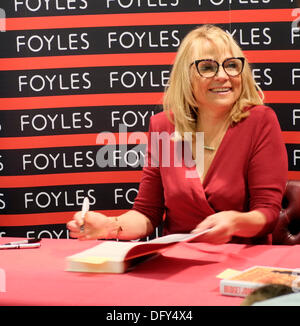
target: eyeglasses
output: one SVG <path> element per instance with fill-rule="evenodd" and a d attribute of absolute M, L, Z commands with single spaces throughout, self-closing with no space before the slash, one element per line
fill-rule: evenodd
<path fill-rule="evenodd" d="M 210 78 L 214 77 L 218 73 L 220 65 L 217 61 L 209 59 L 201 59 L 203 60 L 198 60 L 194 61 L 191 65 L 195 64 L 197 70 L 200 76 L 204 77 L 205 78 Z M 231 57 L 233 58 L 228 58 L 224 60 L 222 64 L 221 64 L 226 74 L 231 77 L 235 77 L 241 74 L 243 70 L 244 66 L 245 58 L 243 57 Z"/>

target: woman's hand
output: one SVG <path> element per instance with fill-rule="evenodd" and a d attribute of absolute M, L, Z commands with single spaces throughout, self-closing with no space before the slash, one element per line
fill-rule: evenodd
<path fill-rule="evenodd" d="M 116 218 L 108 217 L 103 214 L 91 211 L 90 211 L 85 214 L 84 220 L 83 222 L 82 216 L 82 212 L 78 212 L 74 214 L 73 219 L 67 223 L 67 227 L 70 231 L 70 237 L 74 238 L 78 238 L 80 240 L 107 239 L 112 237 L 110 237 L 114 232 L 116 236 L 116 234 L 119 227 L 116 222 Z M 84 229 L 82 230 L 80 229 L 84 222 Z"/>
<path fill-rule="evenodd" d="M 70 237 L 79 239 L 80 240 L 105 239 L 110 239 L 133 240 L 142 238 L 152 233 L 154 229 L 149 219 L 143 214 L 133 210 L 130 210 L 117 217 L 108 217 L 103 214 L 97 212 L 89 211 L 85 214 L 84 221 L 82 217 L 82 212 L 78 212 L 74 215 L 73 219 L 67 223 L 67 227 L 70 231 Z M 84 224 L 84 228 L 82 232 L 80 227 Z"/>
<path fill-rule="evenodd" d="M 233 236 L 246 237 L 252 237 L 257 235 L 264 227 L 267 221 L 265 215 L 258 210 L 254 210 L 249 212 L 241 212 L 230 210 L 232 211 L 224 211 L 213 214 L 204 219 L 201 223 L 197 225 L 195 229 L 190 232 L 195 233 L 199 233 L 205 230 L 210 229 L 210 231 L 204 234 L 199 237 L 199 241 L 217 244 L 223 244 L 229 242 Z"/>
<path fill-rule="evenodd" d="M 236 229 L 236 218 L 241 213 L 234 211 L 224 211 L 211 215 L 206 218 L 199 224 L 196 227 L 191 233 L 199 233 L 207 229 L 211 229 L 207 233 L 203 234 L 199 239 L 199 241 L 217 244 L 223 244 L 229 242 L 234 234 Z"/>

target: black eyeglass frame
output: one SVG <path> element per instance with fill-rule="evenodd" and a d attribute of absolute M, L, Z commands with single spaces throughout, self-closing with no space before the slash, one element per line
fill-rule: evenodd
<path fill-rule="evenodd" d="M 224 68 L 223 69 L 228 76 L 231 77 L 236 77 L 240 75 L 243 71 L 245 63 L 245 58 L 243 57 L 232 57 L 225 59 L 222 64 L 219 64 L 218 62 L 212 59 L 205 59 L 195 60 L 195 61 L 191 63 L 191 67 L 194 63 L 197 71 L 200 76 L 204 78 L 212 78 L 216 76 L 219 70 L 220 65 Z M 210 77 L 206 77 L 201 74 L 198 68 L 198 64 L 203 61 L 207 61 L 216 63 L 217 65 L 217 69 L 214 75 Z M 232 59 L 236 59 L 241 60 L 242 64 L 242 68 L 239 74 L 233 76 L 229 74 L 228 73 L 225 69 L 224 66 L 227 61 L 232 60 Z"/>

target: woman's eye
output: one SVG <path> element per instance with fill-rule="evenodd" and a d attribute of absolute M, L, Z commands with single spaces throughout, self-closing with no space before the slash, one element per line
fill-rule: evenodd
<path fill-rule="evenodd" d="M 211 65 L 205 65 L 207 66 L 202 66 L 200 69 L 203 71 L 214 71 L 214 67 Z"/>
<path fill-rule="evenodd" d="M 226 67 L 231 69 L 235 69 L 237 66 L 237 64 L 235 63 L 229 63 Z"/>

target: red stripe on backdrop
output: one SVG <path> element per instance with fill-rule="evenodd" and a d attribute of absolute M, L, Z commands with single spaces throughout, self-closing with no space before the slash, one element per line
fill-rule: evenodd
<path fill-rule="evenodd" d="M 106 54 L 84 55 L 63 56 L 43 57 L 15 58 L 4 58 L 0 59 L 0 70 L 21 70 L 44 69 L 69 68 L 115 66 L 117 62 L 119 66 L 129 66 L 146 65 L 169 65 L 173 63 L 175 58 L 176 53 L 170 52 L 172 53 L 143 53 L 121 54 Z M 296 62 L 300 62 L 300 50 L 270 50 L 256 51 L 243 51 L 249 62 L 257 63 Z"/>
<path fill-rule="evenodd" d="M 266 103 L 300 103 L 300 91 L 264 91 L 265 98 L 264 101 Z"/>
<path fill-rule="evenodd" d="M 120 183 L 139 183 L 141 178 L 142 172 L 141 170 L 137 171 L 131 171 L 87 172 L 76 173 L 54 174 L 39 175 L 17 176 L 1 176 L 0 179 L 2 188 L 36 187 L 41 186 L 48 186 L 71 185 L 87 184 Z"/>
<path fill-rule="evenodd" d="M 174 60 L 176 53 L 129 53 L 127 54 L 103 54 L 81 55 L 45 57 L 12 58 L 6 58 L 0 59 L 0 70 L 20 70 L 43 69 L 68 68 L 93 67 L 122 66 L 153 65 L 170 65 Z"/>
<path fill-rule="evenodd" d="M 291 132 L 285 131 L 287 132 L 282 132 L 283 136 L 284 142 L 288 144 L 300 144 L 300 131 L 298 132 Z"/>
<path fill-rule="evenodd" d="M 0 110 L 13 110 L 36 109 L 50 108 L 71 107 L 101 106 L 112 105 L 141 105 L 160 104 L 162 103 L 163 93 L 159 92 L 154 93 L 133 93 L 99 94 L 77 95 L 50 96 L 40 97 L 31 97 L 9 98 L 0 98 Z"/>
<path fill-rule="evenodd" d="M 177 24 L 199 24 L 199 22 L 206 23 L 229 23 L 229 13 L 225 11 L 213 12 L 200 12 L 188 12 L 184 13 L 180 12 L 172 13 L 139 13 L 117 14 L 98 15 L 66 16 L 45 17 L 11 18 L 6 19 L 6 30 L 10 30 L 47 29 L 72 28 L 97 27 L 122 26 L 137 26 L 160 25 Z"/>
<path fill-rule="evenodd" d="M 21 226 L 36 225 L 59 224 L 64 224 L 71 220 L 75 212 L 76 211 L 69 211 L 65 212 L 42 213 L 30 214 L 12 214 L 0 215 L 0 227 L 5 226 Z M 124 213 L 129 210 L 99 210 L 95 212 L 99 212 L 109 216 L 117 216 Z"/>
<path fill-rule="evenodd" d="M 99 134 L 86 134 L 64 135 L 41 136 L 29 137 L 13 137 L 1 138 L 1 142 L 0 149 L 20 149 L 43 148 L 59 147 L 86 146 L 106 145 L 125 144 L 147 144 L 147 132 L 137 132 L 119 133 L 115 133 L 99 132 Z"/>
<path fill-rule="evenodd" d="M 300 180 L 300 171 L 289 171 L 288 174 L 288 180 Z"/>
<path fill-rule="evenodd" d="M 251 50 L 249 51 L 244 51 L 244 53 L 246 57 L 250 63 L 281 63 L 300 62 L 300 50 L 267 50 L 259 51 L 255 50 Z"/>
<path fill-rule="evenodd" d="M 14 110 L 37 109 L 50 108 L 75 107 L 121 105 L 153 105 L 162 103 L 163 96 L 163 92 L 157 92 L 153 93 L 129 93 L 107 94 L 70 95 L 58 96 L 33 97 L 9 98 L 0 98 L 0 110 Z M 265 91 L 265 103 L 300 103 L 300 91 Z"/>
<path fill-rule="evenodd" d="M 244 22 L 280 22 L 285 21 L 289 22 L 294 20 L 292 13 L 293 9 L 264 9 L 260 10 L 242 10 L 220 11 L 206 11 L 184 12 L 150 13 L 109 14 L 105 15 L 66 16 L 18 18 L 6 18 L 6 31 L 15 30 L 48 29 L 71 28 L 97 27 L 118 26 L 126 26 L 171 25 L 188 24 L 227 23 L 231 22 L 235 23 Z"/>

